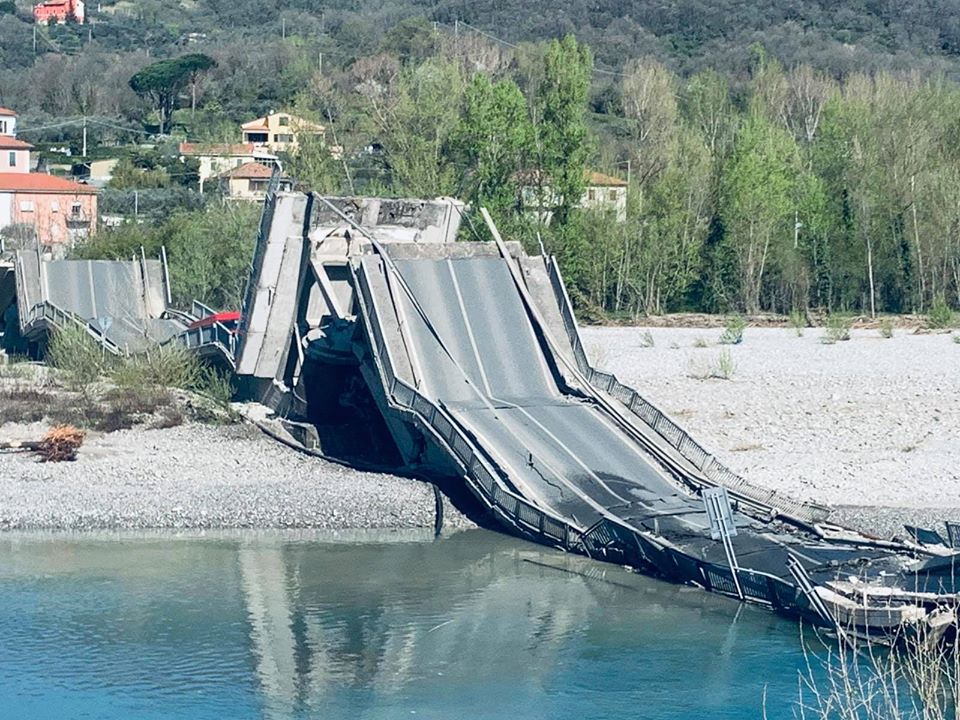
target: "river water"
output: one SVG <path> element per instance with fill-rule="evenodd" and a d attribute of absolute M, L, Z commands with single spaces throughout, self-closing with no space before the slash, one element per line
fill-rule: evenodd
<path fill-rule="evenodd" d="M 612 718 L 762 718 L 764 702 L 769 719 L 794 717 L 799 673 L 805 666 L 797 625 L 767 612 L 689 588 L 682 588 L 478 529 L 435 539 L 422 533 L 227 533 L 210 535 L 130 534 L 112 536 L 0 534 L 0 716 L 14 718 Z"/>

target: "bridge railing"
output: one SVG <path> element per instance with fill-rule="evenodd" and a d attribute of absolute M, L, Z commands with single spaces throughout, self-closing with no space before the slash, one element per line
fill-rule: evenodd
<path fill-rule="evenodd" d="M 86 320 L 47 301 L 43 301 L 32 306 L 20 320 L 21 332 L 25 335 L 39 329 L 43 326 L 61 329 L 71 326 L 78 327 L 84 331 L 106 350 L 115 355 L 124 355 L 125 351 L 106 337 L 103 333 L 89 324 Z"/>
<path fill-rule="evenodd" d="M 362 316 L 372 342 L 372 348 L 384 385 L 388 400 L 400 409 L 414 416 L 420 425 L 443 443 L 458 460 L 475 495 L 491 509 L 503 516 L 520 530 L 567 549 L 579 544 L 580 530 L 560 518 L 539 508 L 509 489 L 505 478 L 480 452 L 473 441 L 448 414 L 446 410 L 434 403 L 405 381 L 397 377 L 379 318 L 379 311 L 362 266 L 354 271 L 359 289 L 358 299 Z"/>
<path fill-rule="evenodd" d="M 180 342 L 188 349 L 195 351 L 210 347 L 215 348 L 221 352 L 229 363 L 234 363 L 238 341 L 236 332 L 219 323 L 215 323 L 210 325 L 187 329 L 174 336 L 174 339 Z"/>
<path fill-rule="evenodd" d="M 617 399 L 691 463 L 712 483 L 723 486 L 745 499 L 772 508 L 806 523 L 816 523 L 825 520 L 830 512 L 828 508 L 816 504 L 801 502 L 796 499 L 750 483 L 730 469 L 693 439 L 686 431 L 633 389 L 623 384 L 611 373 L 599 371 L 592 367 L 583 347 L 570 301 L 556 262 L 552 257 L 547 260 L 550 281 L 559 304 L 564 325 L 579 369 L 593 387 L 607 393 Z"/>

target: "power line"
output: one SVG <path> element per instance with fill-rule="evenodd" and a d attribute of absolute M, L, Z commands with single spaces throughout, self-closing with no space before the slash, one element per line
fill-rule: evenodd
<path fill-rule="evenodd" d="M 519 49 L 519 45 L 498 37 L 490 33 L 475 27 L 462 20 L 457 20 L 457 26 L 462 26 L 505 46 L 514 49 Z M 615 77 L 628 77 L 627 73 L 600 68 L 594 64 L 591 68 L 592 72 Z M 438 23 L 447 27 L 451 26 L 447 23 Z"/>
<path fill-rule="evenodd" d="M 125 127 L 87 117 L 89 118 L 80 118 L 52 124 L 23 129 L 18 127 L 17 132 L 19 134 L 47 130 L 70 126 L 81 125 L 85 123 L 94 124 L 126 132 L 135 133 L 146 135 L 153 135 L 148 131 L 140 130 L 135 128 Z"/>
<path fill-rule="evenodd" d="M 510 42 L 497 37 L 489 33 L 471 25 L 460 19 L 457 24 L 468 28 L 482 35 L 513 49 L 519 49 L 519 45 Z"/>

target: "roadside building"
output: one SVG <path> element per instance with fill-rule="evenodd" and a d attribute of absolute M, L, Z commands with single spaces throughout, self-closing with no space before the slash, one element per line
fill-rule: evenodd
<path fill-rule="evenodd" d="M 16 113 L 0 107 L 0 128 L 7 132 L 0 132 L 0 230 L 12 226 L 30 227 L 34 230 L 39 246 L 50 249 L 68 246 L 96 231 L 97 205 L 97 190 L 93 187 L 43 173 L 30 172 L 32 145 L 16 138 Z"/>
<path fill-rule="evenodd" d="M 257 149 L 253 143 L 219 144 L 205 144 L 184 142 L 179 145 L 179 151 L 181 158 L 196 158 L 199 162 L 199 192 L 204 192 L 206 183 L 211 179 L 217 179 L 224 173 L 248 163 L 255 162 L 267 165 L 273 165 L 277 160 L 276 156 L 263 149 Z"/>
<path fill-rule="evenodd" d="M 219 176 L 220 188 L 224 198 L 228 200 L 239 201 L 262 202 L 266 197 L 275 166 L 253 161 L 228 170 Z M 283 177 L 280 181 L 280 189 L 289 190 L 292 186 L 291 180 Z"/>
<path fill-rule="evenodd" d="M 325 127 L 307 120 L 285 113 L 274 113 L 242 124 L 243 142 L 251 144 L 260 149 L 264 149 L 271 153 L 290 152 L 296 152 L 303 137 L 308 135 L 317 136 L 322 140 L 325 136 Z"/>
<path fill-rule="evenodd" d="M 586 169 L 584 173 L 584 191 L 576 207 L 587 209 L 614 212 L 617 222 L 624 222 L 626 218 L 628 183 L 621 179 Z M 549 224 L 555 209 L 563 198 L 552 188 L 550 179 L 545 177 L 541 181 L 538 171 L 525 171 L 518 174 L 524 206 L 529 214 L 539 218 L 543 222 Z"/>
<path fill-rule="evenodd" d="M 85 8 L 83 0 L 48 0 L 33 7 L 33 15 L 35 22 L 42 25 L 57 24 L 65 24 L 69 21 L 74 21 L 81 24 L 85 22 Z"/>

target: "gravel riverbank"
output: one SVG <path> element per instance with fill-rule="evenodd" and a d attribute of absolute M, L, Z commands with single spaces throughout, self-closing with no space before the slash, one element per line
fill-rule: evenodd
<path fill-rule="evenodd" d="M 834 520 L 886 536 L 901 532 L 903 522 L 936 527 L 944 519 L 960 520 L 960 346 L 948 335 L 899 332 L 890 340 L 873 331 L 853 331 L 852 340 L 825 346 L 820 340 L 823 330 L 807 329 L 801 338 L 791 329 L 748 328 L 740 346 L 718 346 L 719 328 L 584 328 L 584 342 L 595 362 L 638 390 L 690 431 L 694 438 L 751 481 L 804 499 L 834 506 Z M 165 429 L 137 428 L 90 436 L 73 463 L 40 463 L 27 454 L 0 454 L 0 529 L 291 528 L 428 528 L 434 524 L 434 497 L 431 485 L 405 478 L 353 470 L 290 450 L 250 425 L 189 425 Z M 39 437 L 43 426 L 0 425 L 0 439 Z M 445 523 L 453 528 L 472 524 L 447 502 Z M 725 351 L 733 365 L 730 379 L 713 378 Z"/>
<path fill-rule="evenodd" d="M 584 345 L 598 365 L 611 371 L 680 423 L 702 444 L 748 480 L 804 499 L 837 506 L 836 520 L 889 534 L 900 531 L 903 521 L 935 525 L 946 519 L 960 520 L 960 346 L 947 334 L 915 334 L 900 330 L 889 340 L 874 330 L 853 331 L 851 341 L 823 344 L 823 329 L 806 329 L 800 338 L 793 329 L 747 328 L 741 345 L 717 345 L 721 329 L 669 328 L 584 328 Z M 717 370 L 724 350 L 734 365 L 730 380 L 707 377 Z"/>
<path fill-rule="evenodd" d="M 0 529 L 272 528 L 433 528 L 435 515 L 433 486 L 419 481 L 384 474 L 360 472 L 298 453 L 271 439 L 251 425 L 222 426 L 191 424 L 166 429 L 135 428 L 89 438 L 75 463 L 40 463 L 27 454 L 0 454 Z M 471 524 L 447 502 L 444 524 L 455 527 Z M 7 426 L 3 434 L 14 434 L 14 428 Z"/>

